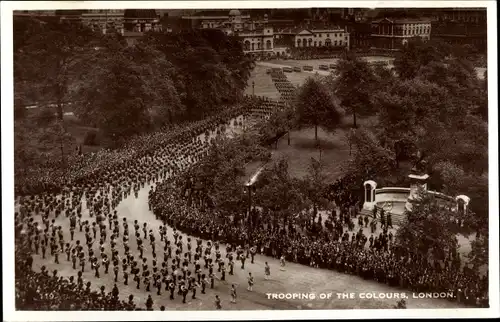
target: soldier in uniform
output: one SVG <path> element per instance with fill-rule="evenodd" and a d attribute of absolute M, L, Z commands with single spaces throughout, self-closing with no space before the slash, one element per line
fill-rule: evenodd
<path fill-rule="evenodd" d="M 195 279 L 193 277 L 192 280 L 190 284 L 190 286 L 192 293 L 192 299 L 196 299 L 196 293 L 198 285 Z"/>
<path fill-rule="evenodd" d="M 248 282 L 248 291 L 252 291 L 253 289 L 254 279 L 251 273 L 249 273 Z"/>
<path fill-rule="evenodd" d="M 170 300 L 174 300 L 175 285 L 174 282 L 170 282 L 169 285 L 170 296 Z"/>
<path fill-rule="evenodd" d="M 215 276 L 212 271 L 209 275 L 210 283 L 210 288 L 212 289 L 214 288 L 214 284 Z"/>
<path fill-rule="evenodd" d="M 252 246 L 250 250 L 251 258 L 251 264 L 254 264 L 254 260 L 256 253 L 257 249 L 255 245 L 253 246 Z"/>
<path fill-rule="evenodd" d="M 222 310 L 221 301 L 218 295 L 216 295 L 215 298 L 215 305 L 217 310 L 221 310 L 221 308 Z"/>
<path fill-rule="evenodd" d="M 236 298 L 237 296 L 235 286 L 236 285 L 232 284 L 231 289 L 231 303 L 236 303 Z"/>
<path fill-rule="evenodd" d="M 234 262 L 231 255 L 230 254 L 229 263 L 229 275 L 234 275 Z"/>
<path fill-rule="evenodd" d="M 113 268 L 114 274 L 114 281 L 115 283 L 118 282 L 118 274 L 119 268 L 118 263 L 115 262 L 115 264 Z"/>
<path fill-rule="evenodd" d="M 241 269 L 244 269 L 244 266 L 246 258 L 243 252 L 238 256 L 240 256 L 241 264 Z"/>
<path fill-rule="evenodd" d="M 181 284 L 181 291 L 183 298 L 183 299 L 182 303 L 186 304 L 186 297 L 188 293 L 188 289 L 187 288 L 184 284 L 184 282 L 182 286 Z"/>
<path fill-rule="evenodd" d="M 270 279 L 270 267 L 268 263 L 269 262 L 265 262 L 265 279 L 268 280 Z"/>
<path fill-rule="evenodd" d="M 95 277 L 98 278 L 100 277 L 99 270 L 100 265 L 97 259 L 93 261 L 91 265 L 92 265 L 92 267 L 95 271 Z"/>
<path fill-rule="evenodd" d="M 222 266 L 221 264 L 221 281 L 225 281 L 226 267 L 225 269 L 224 263 L 221 259 Z"/>
<path fill-rule="evenodd" d="M 285 269 L 285 257 L 283 254 L 280 258 L 280 270 L 284 271 Z"/>
<path fill-rule="evenodd" d="M 103 265 L 105 268 L 105 274 L 108 274 L 109 267 L 110 263 L 108 258 L 106 254 L 104 254 L 102 261 Z"/>
<path fill-rule="evenodd" d="M 205 294 L 206 284 L 207 284 L 206 275 L 204 274 L 202 274 L 201 279 L 201 284 L 202 288 L 201 293 L 204 294 Z"/>
<path fill-rule="evenodd" d="M 146 303 L 147 310 L 151 311 L 152 310 L 153 302 L 151 295 L 149 293 Z"/>

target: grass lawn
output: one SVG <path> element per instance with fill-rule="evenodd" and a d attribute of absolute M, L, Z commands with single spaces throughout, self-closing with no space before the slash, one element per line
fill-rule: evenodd
<path fill-rule="evenodd" d="M 279 140 L 277 148 L 272 147 L 273 156 L 273 160 L 277 160 L 283 157 L 287 159 L 290 171 L 292 176 L 301 178 L 307 175 L 309 166 L 311 162 L 311 158 L 320 159 L 320 152 L 316 145 L 314 134 L 314 127 L 306 128 L 292 131 L 290 135 L 290 145 L 288 145 L 288 138 L 286 134 Z M 327 180 L 333 182 L 342 175 L 341 165 L 350 158 L 349 146 L 346 136 L 352 123 L 352 117 L 346 116 L 341 125 L 334 133 L 330 133 L 318 127 L 318 136 L 321 148 L 321 160 L 324 164 Z M 376 120 L 374 116 L 369 118 L 358 119 L 358 125 L 371 128 Z"/>
<path fill-rule="evenodd" d="M 285 158 L 288 162 L 290 174 L 295 177 L 301 178 L 307 175 L 309 167 L 311 163 L 311 158 L 320 159 L 320 150 L 316 147 L 316 143 L 314 137 L 314 128 L 308 128 L 300 130 L 292 131 L 290 135 L 290 145 L 288 145 L 287 134 L 278 141 L 278 149 L 273 151 L 274 159 Z M 321 160 L 325 167 L 325 173 L 329 181 L 333 181 L 339 177 L 342 173 L 341 165 L 345 161 L 349 159 L 349 146 L 345 138 L 345 130 L 339 130 L 333 134 L 327 132 L 319 127 L 318 133 L 321 149 Z"/>
<path fill-rule="evenodd" d="M 66 125 L 66 129 L 74 138 L 76 142 L 76 146 L 82 145 L 83 153 L 92 152 L 96 152 L 102 148 L 100 145 L 92 146 L 84 145 L 84 141 L 86 134 L 90 131 L 98 131 L 97 128 L 90 127 L 82 125 L 78 119 L 75 115 L 70 115 L 66 114 L 64 117 L 64 121 Z"/>

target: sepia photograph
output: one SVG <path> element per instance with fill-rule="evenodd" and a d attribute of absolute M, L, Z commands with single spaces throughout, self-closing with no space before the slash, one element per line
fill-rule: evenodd
<path fill-rule="evenodd" d="M 364 1 L 307 3 L 290 1 L 250 2 L 64 2 L 2 3 L 2 103 L 3 292 L 5 321 L 141 319 L 275 319 L 361 317 L 472 317 L 498 316 L 498 134 L 496 4 L 491 1 L 432 2 Z"/>

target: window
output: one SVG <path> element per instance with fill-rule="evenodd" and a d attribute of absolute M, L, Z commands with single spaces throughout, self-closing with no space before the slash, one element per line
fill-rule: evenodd
<path fill-rule="evenodd" d="M 342 40 L 339 41 L 339 46 L 342 46 Z"/>
<path fill-rule="evenodd" d="M 317 42 L 315 40 L 314 42 L 314 47 L 318 46 L 317 45 Z"/>
<path fill-rule="evenodd" d="M 327 34 L 326 37 L 329 38 L 329 34 Z"/>
<path fill-rule="evenodd" d="M 322 41 L 319 41 L 319 47 L 323 46 L 322 45 Z"/>
<path fill-rule="evenodd" d="M 337 40 L 334 41 L 334 46 L 337 46 Z"/>
<path fill-rule="evenodd" d="M 336 34 L 335 32 L 334 37 L 337 37 L 337 33 Z"/>

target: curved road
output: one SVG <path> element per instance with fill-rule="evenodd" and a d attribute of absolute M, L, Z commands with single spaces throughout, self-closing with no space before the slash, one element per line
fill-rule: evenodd
<path fill-rule="evenodd" d="M 197 299 L 191 301 L 191 294 L 188 295 L 188 303 L 184 305 L 178 295 L 173 301 L 169 300 L 169 293 L 164 293 L 158 296 L 153 288 L 151 294 L 154 301 L 154 308 L 158 309 L 163 304 L 167 309 L 201 310 L 214 309 L 214 298 L 217 293 L 222 299 L 223 309 L 235 309 L 239 310 L 258 309 L 356 309 L 392 308 L 398 299 L 359 299 L 359 293 L 369 292 L 389 294 L 405 292 L 401 290 L 357 277 L 328 270 L 314 268 L 292 263 L 287 263 L 285 271 L 280 271 L 278 259 L 257 255 L 255 263 L 251 264 L 249 260 L 245 263 L 245 269 L 240 268 L 239 262 L 235 263 L 235 276 L 227 276 L 227 282 L 216 281 L 214 290 L 207 288 L 207 295 L 200 294 L 198 289 Z M 134 220 L 138 220 L 141 227 L 143 222 L 148 222 L 148 229 L 154 229 L 159 244 L 158 229 L 161 223 L 148 208 L 148 191 L 154 184 L 145 184 L 140 190 L 137 198 L 132 194 L 120 202 L 117 209 L 120 222 L 125 217 L 130 225 Z M 62 276 L 77 275 L 64 255 L 60 257 L 60 264 L 54 264 L 53 259 L 49 256 L 45 259 L 35 255 L 34 268 L 38 269 L 44 264 L 50 271 L 57 269 Z M 408 308 L 454 308 L 461 307 L 456 303 L 445 300 L 425 299 L 411 299 L 411 292 L 406 292 Z M 139 291 L 132 280 L 128 286 L 123 285 L 120 267 L 119 282 L 120 298 L 127 300 L 129 294 L 133 294 L 138 305 L 144 307 L 147 295 L 142 284 Z M 265 293 L 315 293 L 318 298 L 320 294 L 331 294 L 331 298 L 327 299 L 301 300 L 283 300 L 269 299 Z M 103 284 L 109 292 L 113 286 L 112 269 L 106 277 L 101 267 L 101 278 L 95 278 L 88 265 L 83 279 L 92 281 L 92 287 L 96 289 Z M 231 283 L 237 284 L 238 304 L 229 304 Z M 248 271 L 254 275 L 255 281 L 253 292 L 246 291 Z M 272 280 L 264 281 L 264 265 L 266 261 L 270 263 Z M 338 299 L 335 293 L 354 293 L 356 298 L 352 299 Z M 65 231 L 69 231 L 68 219 L 59 217 L 55 222 L 63 226 Z M 83 219 L 94 220 L 88 216 L 85 198 L 81 201 L 84 210 Z M 132 252 L 137 251 L 135 238 L 131 238 L 129 242 Z M 74 240 L 84 240 L 84 235 L 77 229 Z M 173 240 L 173 231 L 169 227 L 168 232 L 169 239 Z M 117 246 L 120 254 L 124 252 L 120 241 Z M 150 255 L 149 243 L 146 243 L 146 256 Z M 225 254 L 225 246 L 221 244 L 222 254 Z M 187 236 L 182 233 L 184 242 Z M 159 254 L 162 260 L 163 255 Z"/>

